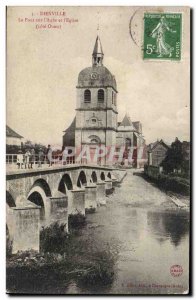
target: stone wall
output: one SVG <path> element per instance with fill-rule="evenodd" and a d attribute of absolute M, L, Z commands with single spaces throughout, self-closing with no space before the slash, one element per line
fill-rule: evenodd
<path fill-rule="evenodd" d="M 39 207 L 30 207 L 26 206 L 28 207 L 23 207 L 13 208 L 12 220 L 13 224 L 10 236 L 11 236 L 12 242 L 12 253 L 16 253 L 19 251 L 34 250 L 39 251 L 39 246 L 40 240 L 39 242 L 40 218 L 40 214 Z"/>
<path fill-rule="evenodd" d="M 155 166 L 149 166 L 145 165 L 144 172 L 145 174 L 152 178 L 157 179 L 159 174 L 160 174 L 160 168 Z"/>

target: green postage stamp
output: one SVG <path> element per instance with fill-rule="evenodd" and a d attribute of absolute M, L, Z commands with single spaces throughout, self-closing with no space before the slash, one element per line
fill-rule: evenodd
<path fill-rule="evenodd" d="M 148 59 L 175 60 L 181 60 L 181 48 L 182 14 L 180 13 L 144 13 L 144 41 L 143 58 Z"/>

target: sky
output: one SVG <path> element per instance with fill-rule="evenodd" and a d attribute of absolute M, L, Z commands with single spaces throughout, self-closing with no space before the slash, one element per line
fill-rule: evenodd
<path fill-rule="evenodd" d="M 147 144 L 161 138 L 168 143 L 172 142 L 176 136 L 181 140 L 189 140 L 190 88 L 190 72 L 189 17 L 187 8 L 183 8 L 182 61 L 144 61 L 142 57 L 143 22 L 143 13 L 147 11 L 153 11 L 153 8 L 121 7 L 9 7 L 7 14 L 7 125 L 27 139 L 45 144 L 61 145 L 63 132 L 71 123 L 75 115 L 77 76 L 82 69 L 91 65 L 93 49 L 97 33 L 100 37 L 104 54 L 104 64 L 116 78 L 118 91 L 117 103 L 118 109 L 118 121 L 122 120 L 123 116 L 128 113 L 132 121 L 138 121 L 142 122 L 143 132 Z M 43 18 L 40 14 L 47 11 L 66 14 L 65 18 L 78 21 L 72 23 L 68 22 L 39 22 L 35 19 Z M 44 28 L 36 29 L 36 25 L 47 25 L 49 24 L 61 24 L 61 29 L 53 28 Z M 130 20 L 133 15 L 131 29 L 134 39 L 130 36 Z M 182 10 L 169 7 L 170 11 Z M 55 17 L 64 21 L 64 16 Z M 160 11 L 169 11 L 166 7 Z M 99 22 L 99 31 L 96 30 Z"/>

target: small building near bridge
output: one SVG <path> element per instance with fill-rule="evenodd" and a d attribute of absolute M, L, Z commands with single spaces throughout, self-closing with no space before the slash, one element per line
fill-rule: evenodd
<path fill-rule="evenodd" d="M 148 165 L 154 166 L 156 167 L 160 166 L 163 161 L 165 158 L 167 154 L 168 148 L 169 150 L 169 145 L 168 145 L 161 139 L 160 141 L 158 140 L 154 143 L 149 144 L 148 147 Z"/>
<path fill-rule="evenodd" d="M 24 137 L 19 134 L 12 129 L 7 125 L 6 126 L 6 145 L 13 146 L 21 146 L 21 145 L 23 141 Z"/>

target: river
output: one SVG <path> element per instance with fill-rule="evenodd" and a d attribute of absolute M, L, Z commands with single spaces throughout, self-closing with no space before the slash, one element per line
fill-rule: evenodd
<path fill-rule="evenodd" d="M 154 294 L 185 293 L 188 289 L 189 263 L 189 212 L 177 209 L 168 196 L 152 184 L 148 182 L 142 177 L 140 172 L 135 172 L 132 170 L 128 170 L 127 175 L 119 186 L 116 187 L 114 193 L 107 198 L 107 205 L 99 207 L 96 213 L 87 215 L 87 225 L 82 230 L 80 238 L 84 239 L 101 249 L 109 247 L 111 251 L 117 254 L 117 259 L 114 266 L 115 272 L 115 279 L 111 285 L 104 287 L 97 286 L 91 289 L 78 287 L 75 283 L 70 284 L 66 293 L 93 294 Z M 170 268 L 174 265 L 180 265 L 183 271 L 181 275 L 175 277 L 171 275 Z"/>

